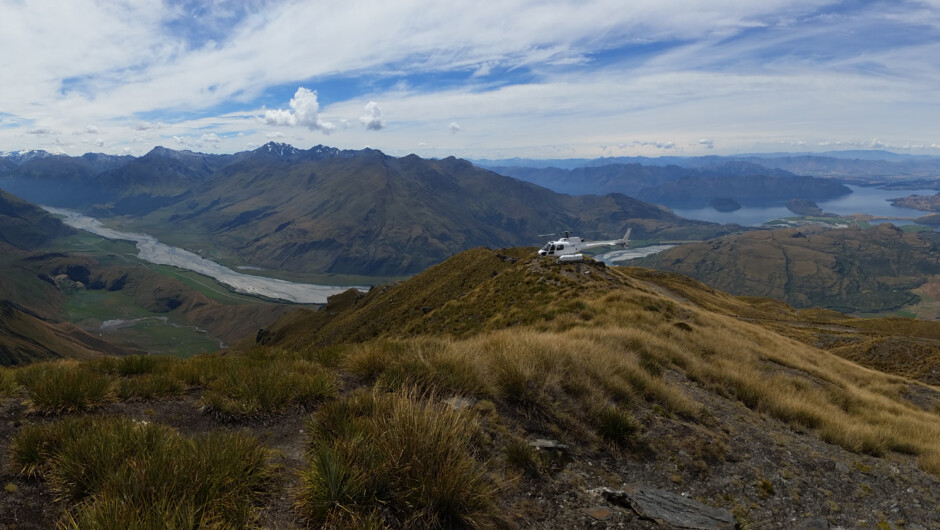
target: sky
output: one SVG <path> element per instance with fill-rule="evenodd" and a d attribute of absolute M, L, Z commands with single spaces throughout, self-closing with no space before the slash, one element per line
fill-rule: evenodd
<path fill-rule="evenodd" d="M 688 156 L 758 152 L 809 152 L 848 149 L 886 149 L 901 153 L 940 155 L 940 0 L 844 1 L 806 0 L 501 0 L 497 1 L 219 0 L 0 0 L 0 153 L 34 148 L 76 156 L 88 152 L 141 155 L 158 145 L 209 153 L 232 153 L 256 148 L 272 140 L 305 149 L 319 144 L 348 149 L 375 148 L 396 156 L 487 158 L 560 158 L 617 156 Z"/>

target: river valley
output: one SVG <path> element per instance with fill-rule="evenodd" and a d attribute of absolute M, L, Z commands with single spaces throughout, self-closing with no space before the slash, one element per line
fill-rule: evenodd
<path fill-rule="evenodd" d="M 239 293 L 303 304 L 324 304 L 329 296 L 348 290 L 349 286 L 335 286 L 301 283 L 249 274 L 240 273 L 186 250 L 161 243 L 149 234 L 124 232 L 105 227 L 96 219 L 71 210 L 47 206 L 43 206 L 48 212 L 61 217 L 67 225 L 108 239 L 130 241 L 136 244 L 139 258 L 156 264 L 169 265 L 196 272 L 214 279 Z"/>

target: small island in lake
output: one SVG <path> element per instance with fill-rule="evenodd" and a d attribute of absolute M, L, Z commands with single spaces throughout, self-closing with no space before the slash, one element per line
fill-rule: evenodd
<path fill-rule="evenodd" d="M 729 198 L 715 198 L 710 201 L 709 206 L 720 212 L 732 212 L 740 209 L 741 205 L 733 199 Z"/>
<path fill-rule="evenodd" d="M 786 202 L 786 208 L 798 215 L 805 216 L 819 217 L 824 215 L 823 211 L 814 201 L 807 199 L 792 199 Z"/>

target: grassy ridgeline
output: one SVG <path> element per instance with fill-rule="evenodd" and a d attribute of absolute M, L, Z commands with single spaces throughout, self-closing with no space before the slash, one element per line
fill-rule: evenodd
<path fill-rule="evenodd" d="M 506 476 L 549 474 L 555 466 L 526 442 L 536 432 L 604 454 L 649 454 L 647 430 L 664 422 L 691 428 L 701 436 L 698 451 L 714 451 L 701 459 L 721 459 L 722 422 L 689 389 L 738 403 L 860 456 L 912 455 L 923 470 L 940 475 L 940 425 L 936 414 L 901 397 L 922 385 L 902 377 L 873 371 L 785 335 L 780 326 L 801 314 L 767 301 L 737 299 L 675 276 L 586 265 L 553 266 L 547 262 L 498 260 L 504 267 L 463 285 L 458 295 L 418 300 L 417 317 L 390 306 L 385 323 L 400 319 L 392 334 L 319 346 L 320 334 L 355 328 L 357 314 L 374 318 L 390 298 L 413 302 L 420 284 L 439 294 L 442 288 L 428 276 L 373 294 L 307 329 L 306 340 L 275 341 L 275 346 L 247 348 L 239 355 L 208 355 L 185 360 L 142 356 L 84 362 L 56 362 L 0 371 L 0 394 L 28 401 L 33 412 L 11 441 L 8 453 L 12 473 L 40 477 L 56 492 L 67 484 L 59 467 L 71 445 L 104 447 L 100 460 L 87 459 L 90 473 L 109 474 L 112 442 L 93 441 L 94 431 L 134 432 L 140 427 L 121 419 L 116 402 L 175 400 L 194 403 L 219 426 L 277 422 L 286 412 L 302 410 L 311 417 L 301 435 L 306 446 L 305 465 L 291 472 L 265 468 L 256 476 L 294 472 L 300 486 L 288 492 L 298 517 L 316 524 L 407 527 L 489 527 L 508 517 L 498 499 L 512 492 L 519 480 Z M 272 485 L 261 479 L 243 495 L 210 488 L 204 506 L 236 506 L 240 524 L 252 524 Z M 61 521 L 64 525 L 111 510 L 107 495 L 88 488 L 83 495 L 68 494 Z M 142 497 L 158 501 L 167 517 L 190 521 L 198 495 L 185 487 L 163 496 L 158 487 Z M 235 443 L 226 438 L 200 438 L 159 427 L 143 429 L 174 444 Z M 167 451 L 165 466 L 197 468 L 179 452 Z M 495 312 L 506 296 L 513 300 L 510 320 Z M 153 512 L 131 511 L 107 517 L 151 517 Z M 97 429 L 75 429 L 74 424 L 99 420 Z M 275 334 L 304 327 L 296 318 Z M 454 333 L 426 331 L 452 323 Z M 202 525 L 220 524 L 216 515 L 206 515 Z"/>

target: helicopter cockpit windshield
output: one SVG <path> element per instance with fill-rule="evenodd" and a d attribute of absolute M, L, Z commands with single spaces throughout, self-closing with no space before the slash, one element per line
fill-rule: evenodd
<path fill-rule="evenodd" d="M 557 245 L 553 243 L 547 243 L 539 252 L 540 255 L 553 255 L 556 251 L 564 250 L 564 245 Z"/>

